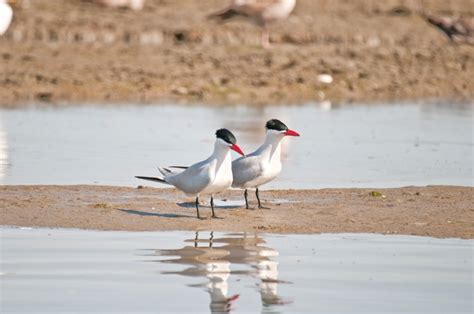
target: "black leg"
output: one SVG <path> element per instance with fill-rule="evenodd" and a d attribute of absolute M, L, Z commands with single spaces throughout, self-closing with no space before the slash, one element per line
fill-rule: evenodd
<path fill-rule="evenodd" d="M 246 189 L 245 188 L 244 195 L 246 207 L 246 209 L 249 209 L 248 198 L 248 190 Z"/>
<path fill-rule="evenodd" d="M 214 210 L 214 205 L 213 196 L 211 196 L 211 201 L 210 201 L 212 213 L 212 217 L 215 218 L 216 218 L 216 216 Z"/>
<path fill-rule="evenodd" d="M 256 196 L 258 203 L 258 208 L 261 209 L 268 209 L 268 208 L 261 205 L 261 202 L 259 196 L 259 190 L 260 189 L 256 188 Z"/>
<path fill-rule="evenodd" d="M 199 198 L 197 195 L 195 202 L 195 204 L 197 212 L 197 218 L 200 219 L 199 208 Z"/>
<path fill-rule="evenodd" d="M 256 188 L 256 196 L 258 203 L 258 208 L 261 208 L 261 202 L 259 196 L 259 190 L 260 189 Z"/>

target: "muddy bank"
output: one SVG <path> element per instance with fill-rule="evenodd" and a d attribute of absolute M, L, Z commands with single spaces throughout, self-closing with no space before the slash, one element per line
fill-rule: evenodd
<path fill-rule="evenodd" d="M 70 0 L 60 1 L 36 0 L 16 8 L 13 25 L 0 40 L 0 106 L 15 106 L 28 103 L 127 102 L 151 103 L 174 102 L 224 104 L 257 104 L 298 103 L 308 101 L 367 102 L 439 98 L 472 101 L 474 94 L 474 46 L 450 44 L 445 36 L 427 24 L 416 12 L 416 1 L 336 0 L 300 0 L 291 19 L 272 28 L 273 49 L 266 50 L 259 47 L 259 29 L 245 22 L 237 22 L 221 25 L 206 20 L 206 15 L 223 6 L 226 2 L 216 0 L 148 1 L 144 10 L 139 12 L 99 8 L 90 1 Z M 438 15 L 474 15 L 474 3 L 469 0 L 450 1 L 431 0 L 425 1 L 425 10 Z M 330 85 L 317 79 L 319 74 L 330 74 L 334 80 Z"/>
<path fill-rule="evenodd" d="M 77 228 L 107 230 L 153 231 L 174 230 L 255 231 L 278 233 L 369 232 L 389 234 L 403 234 L 442 237 L 474 238 L 474 232 L 474 188 L 445 186 L 411 187 L 378 190 L 364 189 L 284 190 L 263 191 L 261 195 L 269 209 L 246 210 L 243 206 L 233 206 L 237 200 L 243 203 L 241 191 L 229 191 L 219 196 L 220 206 L 216 208 L 217 219 L 211 219 L 209 204 L 203 204 L 201 210 L 202 220 L 197 219 L 192 199 L 187 198 L 174 189 L 134 188 L 80 185 L 75 186 L 0 186 L 1 207 L 0 212 L 0 225 Z M 255 206 L 255 200 L 252 192 L 251 206 Z"/>

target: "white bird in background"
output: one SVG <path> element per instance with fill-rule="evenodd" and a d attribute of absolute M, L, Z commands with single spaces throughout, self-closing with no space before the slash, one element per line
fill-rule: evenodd
<path fill-rule="evenodd" d="M 98 3 L 108 7 L 125 8 L 129 8 L 136 11 L 143 9 L 145 2 L 145 0 L 96 0 Z"/>
<path fill-rule="evenodd" d="M 245 155 L 236 143 L 236 137 L 227 129 L 220 129 L 216 131 L 216 139 L 214 151 L 210 157 L 189 167 L 159 167 L 159 171 L 162 173 L 163 177 L 152 177 L 136 176 L 136 178 L 173 185 L 179 190 L 188 195 L 196 197 L 195 202 L 197 213 L 197 217 L 200 218 L 199 209 L 199 195 L 211 195 L 211 201 L 212 217 L 215 217 L 213 197 L 216 194 L 229 188 L 233 182 L 232 167 L 232 162 L 230 150 L 233 150 L 242 155 Z"/>
<path fill-rule="evenodd" d="M 261 42 L 262 46 L 266 48 L 270 47 L 269 24 L 278 21 L 286 19 L 292 12 L 296 4 L 296 0 L 233 0 L 229 6 L 208 16 L 211 18 L 215 18 L 221 21 L 226 21 L 235 17 L 241 17 L 246 18 L 262 28 Z"/>
<path fill-rule="evenodd" d="M 0 0 L 0 35 L 3 35 L 7 30 L 12 20 L 13 14 L 13 10 L 11 6 L 7 3 L 14 3 L 14 1 L 10 0 L 11 1 L 4 0 Z"/>
<path fill-rule="evenodd" d="M 254 152 L 246 156 L 239 158 L 232 162 L 233 181 L 232 187 L 245 189 L 244 195 L 247 210 L 249 208 L 248 204 L 247 191 L 250 188 L 256 188 L 256 195 L 258 202 L 258 208 L 263 208 L 259 196 L 259 187 L 275 179 L 281 171 L 282 166 L 281 161 L 281 141 L 287 136 L 300 136 L 297 132 L 291 130 L 282 122 L 276 119 L 271 119 L 266 124 L 266 135 L 264 143 Z"/>

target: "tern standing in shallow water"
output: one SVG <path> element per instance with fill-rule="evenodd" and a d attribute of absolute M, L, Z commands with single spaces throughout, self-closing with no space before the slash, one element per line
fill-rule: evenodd
<path fill-rule="evenodd" d="M 211 156 L 205 160 L 188 167 L 158 167 L 159 171 L 162 173 L 163 177 L 154 177 L 136 176 L 136 178 L 172 185 L 186 194 L 195 197 L 195 204 L 198 218 L 200 218 L 199 209 L 199 197 L 202 195 L 211 195 L 211 201 L 212 217 L 215 217 L 213 197 L 216 194 L 229 188 L 233 181 L 232 166 L 232 162 L 230 150 L 233 150 L 242 155 L 245 155 L 236 143 L 236 137 L 227 129 L 220 129 L 216 131 L 216 138 L 214 150 Z"/>
<path fill-rule="evenodd" d="M 281 171 L 281 141 L 287 136 L 300 136 L 297 132 L 291 130 L 282 122 L 276 119 L 271 119 L 266 124 L 266 135 L 264 143 L 254 152 L 246 156 L 239 158 L 232 162 L 233 180 L 232 187 L 245 189 L 244 195 L 247 210 L 249 209 L 247 196 L 249 188 L 256 188 L 256 195 L 258 203 L 258 208 L 263 208 L 259 196 L 259 187 L 275 179 Z"/>

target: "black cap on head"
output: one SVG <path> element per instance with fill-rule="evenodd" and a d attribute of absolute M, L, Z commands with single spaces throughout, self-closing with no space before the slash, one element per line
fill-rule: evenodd
<path fill-rule="evenodd" d="M 235 136 L 227 129 L 223 128 L 218 130 L 217 130 L 215 134 L 216 134 L 216 137 L 221 139 L 230 144 L 236 144 L 236 140 Z"/>
<path fill-rule="evenodd" d="M 284 131 L 288 130 L 288 128 L 284 123 L 277 119 L 270 119 L 266 124 L 266 128 L 268 129 L 280 131 Z"/>

